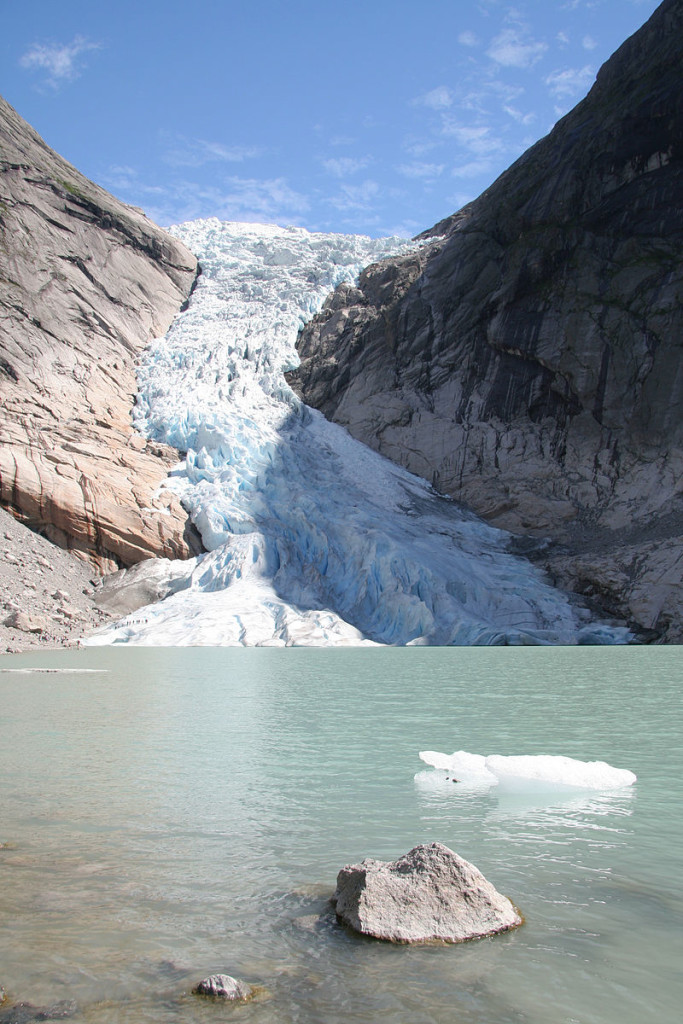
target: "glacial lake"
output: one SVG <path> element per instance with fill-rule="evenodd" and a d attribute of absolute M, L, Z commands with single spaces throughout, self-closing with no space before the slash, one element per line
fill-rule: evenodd
<path fill-rule="evenodd" d="M 91 1024 L 186 1024 L 233 1020 L 245 1024 L 639 1024 L 680 1019 L 683 921 L 681 649 L 676 647 L 536 648 L 231 649 L 105 648 L 2 656 L 0 666 L 0 905 L 0 982 L 12 1000 L 44 1005 L 73 999 L 79 1009 L 73 1021 Z M 324 914 L 340 867 L 368 856 L 391 860 L 420 842 L 441 841 L 472 862 L 524 912 L 525 925 L 512 933 L 454 946 L 394 946 L 356 937 Z M 512 754 L 563 754 L 632 769 L 639 777 L 634 787 L 606 793 L 516 795 L 466 791 L 421 773 L 420 749 Z M 264 987 L 257 999 L 243 1006 L 215 1006 L 189 994 L 196 981 L 220 971 Z"/>

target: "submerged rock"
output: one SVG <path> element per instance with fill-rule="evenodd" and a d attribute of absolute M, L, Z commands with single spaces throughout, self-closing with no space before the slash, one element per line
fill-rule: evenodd
<path fill-rule="evenodd" d="M 512 929 L 522 924 L 522 918 L 509 900 L 500 894 L 478 869 L 442 844 L 419 845 L 392 863 L 367 858 L 359 864 L 345 866 L 339 873 L 333 901 L 338 918 L 358 932 L 376 938 L 394 942 L 409 943 L 436 940 L 459 942 Z"/>
<path fill-rule="evenodd" d="M 226 974 L 216 974 L 203 979 L 193 990 L 193 994 L 228 1001 L 245 1001 L 251 998 L 253 994 L 253 989 L 247 983 Z"/>
<path fill-rule="evenodd" d="M 19 1003 L 0 1011 L 0 1024 L 33 1024 L 31 1022 L 66 1019 L 72 1017 L 77 1013 L 78 1007 L 74 1001 L 60 1001 L 52 1006 L 44 1007 L 39 1007 L 29 1003 Z"/>

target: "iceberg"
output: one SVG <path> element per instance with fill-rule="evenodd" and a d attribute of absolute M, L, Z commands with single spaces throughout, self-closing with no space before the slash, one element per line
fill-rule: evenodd
<path fill-rule="evenodd" d="M 187 223 L 172 229 L 197 256 L 203 270 L 189 304 L 165 336 L 149 344 L 139 365 L 134 427 L 149 439 L 167 442 L 187 454 L 163 485 L 176 491 L 200 533 L 207 553 L 173 567 L 167 597 L 105 628 L 86 642 L 173 645 L 488 645 L 624 643 L 629 631 L 591 622 L 587 611 L 548 584 L 539 569 L 511 550 L 511 536 L 488 525 L 416 477 L 352 439 L 347 432 L 304 405 L 287 384 L 283 373 L 297 365 L 296 335 L 338 283 L 355 281 L 363 266 L 415 246 L 404 239 L 313 233 L 297 228 L 226 223 L 214 219 Z"/>
<path fill-rule="evenodd" d="M 420 751 L 419 758 L 441 773 L 445 773 L 450 780 L 472 785 L 488 787 L 497 786 L 499 790 L 518 793 L 531 792 L 557 792 L 583 790 L 603 791 L 617 789 L 635 784 L 637 776 L 631 771 L 614 767 L 602 761 L 584 761 L 561 755 L 521 755 L 515 756 L 493 755 L 487 756 L 458 751 L 451 755 L 432 751 Z"/>

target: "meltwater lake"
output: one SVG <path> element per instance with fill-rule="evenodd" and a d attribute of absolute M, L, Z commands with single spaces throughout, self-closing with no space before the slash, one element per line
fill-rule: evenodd
<path fill-rule="evenodd" d="M 76 1002 L 75 1020 L 99 1024 L 180 1024 L 233 1020 L 246 1024 L 370 1024 L 666 1024 L 680 1018 L 683 919 L 681 694 L 683 676 L 680 647 L 286 649 L 136 648 L 5 655 L 0 660 L 0 983 L 11 1001 L 46 1006 L 64 1000 Z M 339 868 L 367 856 L 393 859 L 420 842 L 441 841 L 472 862 L 523 911 L 526 923 L 515 932 L 459 945 L 394 946 L 356 937 L 325 915 Z M 420 749 L 509 754 L 562 754 L 631 769 L 639 776 L 635 786 L 609 792 L 528 795 L 469 791 L 438 780 L 417 757 Z M 241 1006 L 212 1005 L 189 994 L 196 981 L 220 971 L 264 987 L 256 1000 Z"/>

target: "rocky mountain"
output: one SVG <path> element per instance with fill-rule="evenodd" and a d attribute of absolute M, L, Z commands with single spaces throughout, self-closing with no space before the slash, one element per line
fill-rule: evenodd
<path fill-rule="evenodd" d="M 171 492 L 156 493 L 179 454 L 169 447 L 148 443 L 132 431 L 130 415 L 136 389 L 134 359 L 150 339 L 164 333 L 192 290 L 198 272 L 195 258 L 183 245 L 147 219 L 141 211 L 125 205 L 88 180 L 50 148 L 6 102 L 0 98 L 0 502 L 18 518 L 59 545 L 79 553 L 103 570 L 132 564 L 150 556 L 185 557 L 199 548 L 184 511 Z"/>
<path fill-rule="evenodd" d="M 599 605 L 632 621 L 651 639 L 682 641 L 683 509 L 681 502 L 683 365 L 683 0 L 664 0 L 651 19 L 604 64 L 589 95 L 475 201 L 425 234 L 420 251 L 380 263 L 363 272 L 358 287 L 341 286 L 300 336 L 301 368 L 288 378 L 304 399 L 378 451 L 419 474 L 499 527 L 555 542 L 541 557 L 559 585 L 593 597 Z"/>

